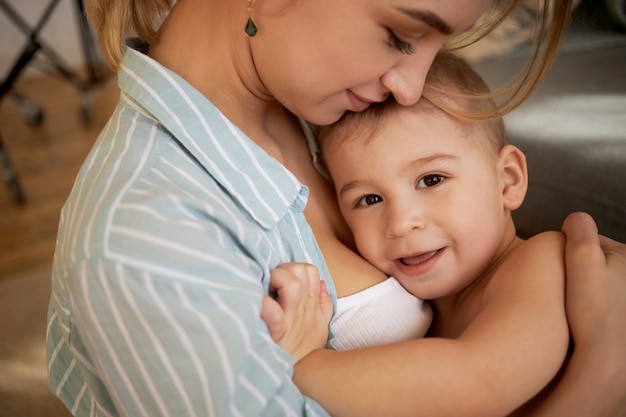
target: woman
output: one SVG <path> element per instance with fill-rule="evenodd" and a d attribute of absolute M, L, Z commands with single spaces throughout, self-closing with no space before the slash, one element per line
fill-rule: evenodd
<path fill-rule="evenodd" d="M 119 70 L 121 101 L 84 165 L 62 213 L 54 262 L 48 338 L 50 387 L 75 415 L 271 415 L 328 415 L 318 403 L 300 393 L 291 382 L 292 360 L 271 341 L 259 311 L 272 269 L 287 261 L 309 262 L 318 266 L 332 296 L 342 297 L 376 285 L 386 278 L 355 254 L 350 235 L 337 210 L 332 190 L 314 168 L 298 117 L 316 124 L 333 124 L 346 110 L 360 111 L 392 94 L 402 104 L 412 104 L 419 98 L 427 69 L 436 53 L 449 38 L 469 29 L 490 4 L 488 0 L 444 2 L 432 0 L 342 0 L 237 2 L 212 0 L 146 1 L 91 1 L 85 4 L 112 67 Z M 578 348 L 557 390 L 545 400 L 560 406 L 581 407 L 579 377 L 612 387 L 597 393 L 607 406 L 616 407 L 625 396 L 621 374 L 604 375 L 606 355 L 618 356 L 625 336 L 614 332 L 624 327 L 619 300 L 603 300 L 624 293 L 624 247 L 607 267 L 592 223 L 572 218 L 565 228 L 568 235 L 568 313 Z M 570 2 L 560 2 L 546 59 L 537 60 L 539 71 L 529 71 L 530 85 L 555 53 Z M 406 365 L 412 341 L 370 350 L 366 366 L 374 368 L 392 353 Z M 142 52 L 121 49 L 124 37 L 135 33 L 151 45 Z M 613 330 L 613 335 L 598 332 L 586 315 L 590 315 Z M 596 260 L 570 255 L 590 247 Z M 583 307 L 588 292 L 597 293 L 587 307 Z M 425 369 L 415 377 L 429 378 Z M 592 277 L 602 282 L 584 282 Z"/>

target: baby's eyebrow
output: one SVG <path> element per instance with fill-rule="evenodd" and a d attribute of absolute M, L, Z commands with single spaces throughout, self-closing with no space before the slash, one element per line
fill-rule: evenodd
<path fill-rule="evenodd" d="M 415 9 L 402 7 L 398 7 L 397 10 L 416 20 L 422 22 L 435 29 L 441 33 L 446 35 L 450 35 L 454 32 L 452 28 L 445 21 L 435 14 L 429 11 Z"/>
<path fill-rule="evenodd" d="M 458 160 L 460 159 L 458 155 L 443 153 L 438 153 L 430 155 L 414 160 L 411 163 L 412 166 L 418 166 L 433 162 L 434 161 L 448 160 L 451 161 Z"/>
<path fill-rule="evenodd" d="M 347 192 L 354 188 L 357 188 L 361 183 L 361 182 L 357 180 L 354 180 L 347 183 L 342 186 L 338 193 L 338 195 L 342 195 Z"/>

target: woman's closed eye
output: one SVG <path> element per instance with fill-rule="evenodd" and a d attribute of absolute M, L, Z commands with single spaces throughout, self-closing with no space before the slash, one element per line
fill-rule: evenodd
<path fill-rule="evenodd" d="M 446 178 L 445 176 L 438 174 L 431 174 L 423 177 L 419 180 L 416 186 L 416 188 L 427 188 L 436 186 L 442 183 Z"/>
<path fill-rule="evenodd" d="M 390 46 L 404 54 L 409 55 L 413 54 L 415 51 L 413 44 L 402 39 L 395 34 L 391 29 L 387 28 L 388 42 Z"/>

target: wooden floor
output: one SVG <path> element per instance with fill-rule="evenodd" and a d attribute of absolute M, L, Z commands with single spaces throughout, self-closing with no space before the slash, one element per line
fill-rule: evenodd
<path fill-rule="evenodd" d="M 0 280 L 49 268 L 52 260 L 59 214 L 81 164 L 118 100 L 119 92 L 114 77 L 109 77 L 102 83 L 94 87 L 91 93 L 92 109 L 82 114 L 89 116 L 89 124 L 81 114 L 82 106 L 89 97 L 79 92 L 74 86 L 59 78 L 43 75 L 22 80 L 17 83 L 17 90 L 43 109 L 45 119 L 37 126 L 29 125 L 16 101 L 9 96 L 3 97 L 0 103 L 0 134 L 19 178 L 25 197 L 25 202 L 21 205 L 16 203 L 4 182 L 0 183 Z"/>

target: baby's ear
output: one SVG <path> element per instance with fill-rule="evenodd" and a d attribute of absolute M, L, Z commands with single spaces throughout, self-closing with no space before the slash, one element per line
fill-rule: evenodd
<path fill-rule="evenodd" d="M 498 165 L 503 183 L 503 196 L 504 208 L 511 211 L 520 207 L 526 195 L 528 184 L 528 176 L 526 160 L 524 153 L 518 148 L 512 145 L 506 145 L 499 151 Z"/>

